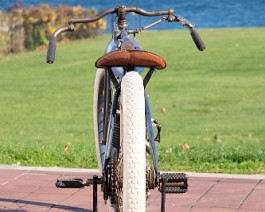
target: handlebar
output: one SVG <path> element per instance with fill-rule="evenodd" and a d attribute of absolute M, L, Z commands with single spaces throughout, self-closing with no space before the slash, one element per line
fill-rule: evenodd
<path fill-rule="evenodd" d="M 202 40 L 197 31 L 193 28 L 191 28 L 190 31 L 192 38 L 197 47 L 199 51 L 202 51 L 206 48 L 205 45 Z"/>
<path fill-rule="evenodd" d="M 49 43 L 48 47 L 47 56 L 46 60 L 48 64 L 52 64 L 54 62 L 56 49 L 56 38 L 53 34 L 49 39 Z"/>
<path fill-rule="evenodd" d="M 91 22 L 97 21 L 105 16 L 113 13 L 117 13 L 117 14 L 123 10 L 122 12 L 133 12 L 140 15 L 145 16 L 157 16 L 168 15 L 172 15 L 174 14 L 174 10 L 172 9 L 166 10 L 150 11 L 146 11 L 140 8 L 134 7 L 129 7 L 127 8 L 123 6 L 117 6 L 119 7 L 109 9 L 91 18 L 82 18 L 68 19 L 68 24 L 86 23 Z"/>
<path fill-rule="evenodd" d="M 60 34 L 64 32 L 70 31 L 74 31 L 74 24 L 83 23 L 87 23 L 97 21 L 107 15 L 111 14 L 116 13 L 118 17 L 118 24 L 120 28 L 124 28 L 127 26 L 126 19 L 126 13 L 131 12 L 144 16 L 160 16 L 167 15 L 167 18 L 162 19 L 171 22 L 178 22 L 189 29 L 194 42 L 199 50 L 202 51 L 205 49 L 205 46 L 197 31 L 194 29 L 194 25 L 187 20 L 179 16 L 175 16 L 174 14 L 174 10 L 172 9 L 165 10 L 147 11 L 137 7 L 130 7 L 126 8 L 125 6 L 117 6 L 116 8 L 112 8 L 104 11 L 93 17 L 87 18 L 82 18 L 68 19 L 67 24 L 67 26 L 57 29 L 51 37 L 50 36 L 47 55 L 46 61 L 47 59 L 47 63 L 51 64 L 53 63 L 55 58 L 56 44 L 56 37 Z M 141 28 L 144 29 L 146 28 Z"/>

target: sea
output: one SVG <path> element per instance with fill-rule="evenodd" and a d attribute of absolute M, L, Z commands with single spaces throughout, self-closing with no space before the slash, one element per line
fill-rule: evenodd
<path fill-rule="evenodd" d="M 124 5 L 128 7 L 139 7 L 145 10 L 162 10 L 171 8 L 174 9 L 176 15 L 183 17 L 194 23 L 197 28 L 216 28 L 239 27 L 265 27 L 265 0 L 19 0 L 21 2 L 27 7 L 31 5 L 35 6 L 43 3 L 55 6 L 59 4 L 65 4 L 71 6 L 80 6 L 86 8 L 93 8 L 100 12 L 110 8 L 116 7 L 118 5 Z M 153 18 L 134 16 L 132 14 L 129 18 L 129 23 L 132 29 L 137 27 L 146 25 L 159 19 L 156 17 L 151 17 Z M 153 29 L 160 30 L 180 28 L 182 27 L 177 24 L 168 23 L 164 23 L 155 26 Z M 4 10 L 18 1 L 16 0 L 0 0 L 0 10 Z M 111 15 L 105 18 L 107 20 L 108 24 L 106 32 L 110 32 L 112 27 L 111 21 L 113 18 Z"/>

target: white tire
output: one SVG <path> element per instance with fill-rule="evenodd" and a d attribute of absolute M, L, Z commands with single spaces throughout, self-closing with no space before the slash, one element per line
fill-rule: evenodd
<path fill-rule="evenodd" d="M 140 212 L 145 211 L 146 205 L 146 158 L 145 135 L 145 100 L 144 95 L 143 80 L 137 72 L 128 72 L 123 78 L 121 86 L 121 142 L 123 153 L 123 211 L 135 211 Z"/>

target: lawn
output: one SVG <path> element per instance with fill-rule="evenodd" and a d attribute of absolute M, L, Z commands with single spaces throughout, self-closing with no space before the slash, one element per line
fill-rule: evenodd
<path fill-rule="evenodd" d="M 136 38 L 143 48 L 162 56 L 167 62 L 167 69 L 156 72 L 147 88 L 152 106 L 152 116 L 158 120 L 162 126 L 162 141 L 157 145 L 161 170 L 205 172 L 226 173 L 265 174 L 265 41 L 265 27 L 237 29 L 203 29 L 199 31 L 207 47 L 205 52 L 199 52 L 193 43 L 188 32 L 183 30 L 165 31 L 151 31 L 140 34 Z M 92 101 L 95 70 L 94 61 L 103 54 L 105 46 L 110 36 L 105 35 L 99 38 L 79 41 L 57 46 L 56 62 L 52 65 L 45 64 L 46 51 L 36 51 L 10 56 L 0 57 L 0 67 L 0 164 L 15 164 L 29 166 L 51 166 L 89 168 L 97 168 L 97 162 L 94 147 Z M 189 144 L 189 150 L 183 150 L 182 144 Z M 64 151 L 65 145 L 69 145 L 69 152 Z"/>

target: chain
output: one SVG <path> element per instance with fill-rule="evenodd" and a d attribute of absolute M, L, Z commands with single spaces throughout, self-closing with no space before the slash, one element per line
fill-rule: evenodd
<path fill-rule="evenodd" d="M 123 207 L 123 175 L 123 151 L 122 144 L 117 158 L 116 168 L 117 174 L 117 188 L 116 192 L 117 198 L 117 202 L 119 210 L 120 211 L 122 211 Z"/>
<path fill-rule="evenodd" d="M 123 166 L 123 159 L 121 151 L 121 149 L 120 149 L 118 154 L 112 157 L 109 162 L 110 172 L 110 194 L 111 204 L 116 205 L 118 209 L 118 211 L 122 211 L 122 202 L 123 188 L 122 183 L 123 185 L 123 172 L 122 164 Z"/>
<path fill-rule="evenodd" d="M 116 158 L 114 157 L 113 156 L 110 160 L 109 164 L 110 166 L 110 190 L 111 202 L 112 204 L 116 204 L 115 198 L 116 194 L 116 167 L 115 169 L 116 162 Z"/>

